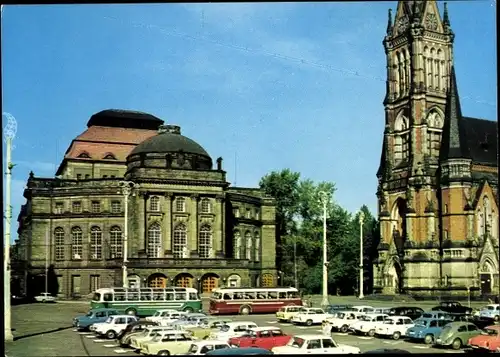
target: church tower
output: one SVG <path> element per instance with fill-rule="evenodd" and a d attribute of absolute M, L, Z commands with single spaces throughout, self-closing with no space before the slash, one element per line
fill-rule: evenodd
<path fill-rule="evenodd" d="M 399 1 L 394 21 L 390 9 L 386 35 L 383 41 L 387 60 L 387 75 L 385 105 L 385 126 L 381 162 L 377 175 L 379 182 L 378 193 L 381 240 L 379 252 L 380 263 L 375 269 L 375 287 L 380 286 L 385 293 L 397 293 L 415 286 L 432 285 L 441 275 L 439 241 L 440 219 L 437 211 L 439 204 L 439 159 L 448 92 L 450 85 L 453 60 L 453 45 L 454 35 L 451 29 L 446 6 L 442 18 L 435 1 Z"/>

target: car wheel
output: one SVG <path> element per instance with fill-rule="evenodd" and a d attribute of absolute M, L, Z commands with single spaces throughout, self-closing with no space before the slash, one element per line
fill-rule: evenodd
<path fill-rule="evenodd" d="M 401 336 L 401 333 L 397 331 L 395 332 L 394 332 L 392 336 L 394 340 L 398 340 Z"/>
<path fill-rule="evenodd" d="M 203 340 L 208 340 L 209 338 L 208 334 L 207 336 L 205 336 L 204 335 Z"/>
<path fill-rule="evenodd" d="M 453 341 L 452 346 L 452 348 L 455 350 L 459 350 L 462 346 L 462 341 L 458 338 L 457 338 Z"/>
<path fill-rule="evenodd" d="M 314 322 L 310 319 L 306 321 L 306 325 L 309 326 L 311 326 L 313 323 Z"/>
<path fill-rule="evenodd" d="M 114 339 L 116 336 L 116 332 L 112 330 L 110 330 L 106 332 L 106 337 L 109 339 Z"/>
<path fill-rule="evenodd" d="M 424 338 L 424 343 L 428 345 L 432 344 L 434 342 L 434 338 L 432 334 L 427 334 Z"/>
<path fill-rule="evenodd" d="M 369 337 L 373 337 L 375 334 L 375 329 L 370 329 L 372 330 L 369 330 L 367 334 Z"/>
<path fill-rule="evenodd" d="M 195 310 L 191 307 L 186 307 L 183 311 L 187 313 L 193 313 L 194 311 Z"/>
<path fill-rule="evenodd" d="M 343 325 L 340 329 L 341 332 L 343 333 L 347 333 L 348 331 L 348 327 L 347 325 Z"/>
<path fill-rule="evenodd" d="M 170 354 L 170 352 L 166 350 L 161 350 L 163 351 L 158 352 L 158 355 L 165 356 L 169 356 Z"/>
<path fill-rule="evenodd" d="M 250 311 L 250 307 L 246 306 L 242 306 L 240 309 L 240 314 L 243 315 L 249 315 L 251 310 Z"/>
<path fill-rule="evenodd" d="M 127 308 L 125 312 L 127 315 L 131 315 L 133 316 L 137 315 L 137 310 L 133 308 L 129 308 L 128 309 Z"/>

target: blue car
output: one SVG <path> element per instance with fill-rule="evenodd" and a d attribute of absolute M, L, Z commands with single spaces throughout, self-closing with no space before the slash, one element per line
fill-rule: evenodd
<path fill-rule="evenodd" d="M 418 341 L 422 341 L 426 344 L 433 344 L 438 335 L 440 334 L 443 327 L 453 321 L 445 319 L 420 318 L 414 321 L 415 326 L 407 330 L 406 335 L 408 339 Z"/>
<path fill-rule="evenodd" d="M 105 322 L 108 317 L 113 315 L 117 315 L 119 314 L 117 310 L 109 308 L 100 308 L 96 309 L 91 309 L 86 315 L 82 316 L 75 317 L 73 320 L 73 326 L 81 330 L 88 329 L 91 325 L 96 323 Z"/>

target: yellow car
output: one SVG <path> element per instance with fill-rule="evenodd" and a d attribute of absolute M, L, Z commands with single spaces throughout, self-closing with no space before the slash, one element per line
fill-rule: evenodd
<path fill-rule="evenodd" d="M 229 319 L 219 318 L 209 318 L 202 324 L 196 327 L 187 327 L 185 330 L 193 337 L 197 339 L 206 339 L 209 337 L 210 333 L 224 325 L 229 322 L 233 321 Z"/>
<path fill-rule="evenodd" d="M 194 341 L 194 339 L 185 331 L 169 331 L 155 337 L 150 341 L 142 343 L 140 353 L 148 355 L 164 355 L 164 356 L 180 354 L 185 355 L 189 350 Z"/>
<path fill-rule="evenodd" d="M 300 306 L 291 305 L 280 308 L 278 312 L 276 312 L 276 317 L 279 322 L 290 322 L 293 317 L 294 316 L 298 313 L 304 310 L 304 307 Z"/>

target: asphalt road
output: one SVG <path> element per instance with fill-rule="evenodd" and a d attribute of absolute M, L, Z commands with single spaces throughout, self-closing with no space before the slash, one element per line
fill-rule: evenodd
<path fill-rule="evenodd" d="M 133 351 L 121 348 L 112 340 L 104 340 L 95 338 L 91 333 L 77 332 L 72 328 L 71 323 L 73 317 L 87 312 L 89 308 L 89 303 L 57 303 L 53 304 L 34 304 L 13 306 L 12 315 L 12 324 L 16 341 L 5 344 L 5 354 L 9 357 L 52 356 L 138 356 Z M 333 336 L 338 343 L 356 346 L 360 348 L 362 352 L 380 348 L 394 348 L 403 349 L 413 353 L 454 353 L 450 350 L 436 349 L 422 344 L 412 343 L 401 340 L 396 341 L 374 337 L 356 336 L 338 333 Z M 248 320 L 256 322 L 258 326 L 280 326 L 285 333 L 292 334 L 314 334 L 321 333 L 321 326 L 302 327 L 286 323 L 279 323 L 275 320 L 274 315 L 251 315 L 249 316 L 232 316 L 235 321 Z"/>

